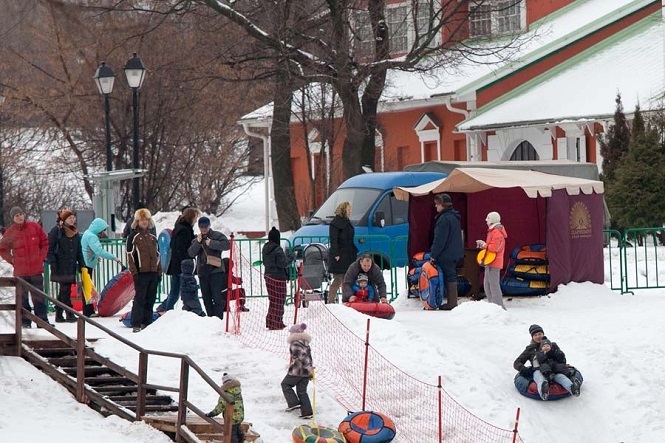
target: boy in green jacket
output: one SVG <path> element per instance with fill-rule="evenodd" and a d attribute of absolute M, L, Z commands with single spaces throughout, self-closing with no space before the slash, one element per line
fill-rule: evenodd
<path fill-rule="evenodd" d="M 244 442 L 244 434 L 239 425 L 244 421 L 244 405 L 243 401 L 240 381 L 238 380 L 228 373 L 224 373 L 223 376 L 221 389 L 233 398 L 234 402 L 233 424 L 231 438 L 231 443 L 240 443 Z M 217 417 L 220 413 L 224 415 L 226 404 L 226 400 L 221 396 L 220 396 L 216 407 L 210 412 L 205 415 L 209 417 Z"/>

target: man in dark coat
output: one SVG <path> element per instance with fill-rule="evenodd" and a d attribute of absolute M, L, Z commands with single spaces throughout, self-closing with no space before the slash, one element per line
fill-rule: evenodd
<path fill-rule="evenodd" d="M 50 281 L 59 283 L 59 289 L 57 300 L 71 308 L 71 289 L 76 280 L 77 274 L 85 265 L 81 244 L 81 238 L 76 226 L 76 216 L 71 209 L 62 209 L 58 214 L 57 224 L 48 234 L 49 247 L 47 257 L 50 269 L 49 275 Z M 55 319 L 56 323 L 76 321 L 76 316 L 68 311 L 65 319 L 62 308 L 56 305 L 55 309 L 56 315 Z"/>
<path fill-rule="evenodd" d="M 156 309 L 157 312 L 165 312 L 173 309 L 179 298 L 180 293 L 181 273 L 181 264 L 183 260 L 190 260 L 188 249 L 195 237 L 193 227 L 199 215 L 199 211 L 194 208 L 186 208 L 178 218 L 172 231 L 170 244 L 171 256 L 168 268 L 166 272 L 170 276 L 170 291 L 167 297 Z"/>
<path fill-rule="evenodd" d="M 368 279 L 368 285 L 372 285 L 376 290 L 379 296 L 380 303 L 387 303 L 386 288 L 386 284 L 381 269 L 374 263 L 370 254 L 364 254 L 361 258 L 351 264 L 345 274 L 342 286 L 342 302 L 354 301 L 354 297 L 352 287 L 355 283 L 357 278 L 360 273 L 367 275 Z"/>
<path fill-rule="evenodd" d="M 269 306 L 266 318 L 266 327 L 270 330 L 280 330 L 286 327 L 283 321 L 285 298 L 286 300 L 286 283 L 289 277 L 288 267 L 294 259 L 293 255 L 287 257 L 281 245 L 281 233 L 273 226 L 268 235 L 268 242 L 265 243 L 262 249 L 262 259 L 264 267 L 264 278 L 268 294 Z"/>
<path fill-rule="evenodd" d="M 201 288 L 201 292 L 206 312 L 209 317 L 214 316 L 222 319 L 226 308 L 226 299 L 221 296 L 227 285 L 227 276 L 221 258 L 222 252 L 230 249 L 230 243 L 227 237 L 221 232 L 212 230 L 210 226 L 210 218 L 201 216 L 198 220 L 198 225 L 200 232 L 192 241 L 188 249 L 189 256 L 197 259 L 197 271 Z"/>
<path fill-rule="evenodd" d="M 439 307 L 443 310 L 451 310 L 457 306 L 457 263 L 462 259 L 464 252 L 460 216 L 459 212 L 452 208 L 452 199 L 447 193 L 437 194 L 434 198 L 434 203 L 437 211 L 433 242 L 430 250 L 432 262 L 441 268 L 446 286 L 447 302 L 443 305 Z"/>

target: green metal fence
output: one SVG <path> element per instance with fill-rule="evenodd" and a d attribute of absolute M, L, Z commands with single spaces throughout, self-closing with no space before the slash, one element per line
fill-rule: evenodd
<path fill-rule="evenodd" d="M 615 230 L 605 230 L 605 253 L 606 277 L 609 277 L 610 287 L 614 290 L 619 290 L 623 293 L 630 293 L 637 289 L 650 289 L 665 288 L 665 246 L 662 245 L 665 238 L 665 228 L 632 228 L 626 230 L 623 234 Z"/>

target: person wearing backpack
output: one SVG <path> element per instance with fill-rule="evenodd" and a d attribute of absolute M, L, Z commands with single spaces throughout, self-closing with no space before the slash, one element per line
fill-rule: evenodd
<path fill-rule="evenodd" d="M 81 244 L 81 236 L 77 230 L 75 213 L 70 209 L 63 209 L 58 212 L 56 226 L 49 232 L 48 237 L 49 246 L 47 256 L 50 269 L 49 277 L 51 282 L 59 282 L 59 289 L 57 300 L 69 307 L 72 308 L 71 295 L 71 287 L 76 281 L 77 274 L 85 265 Z M 76 315 L 67 311 L 65 319 L 62 307 L 56 306 L 55 310 L 56 314 L 55 323 L 76 322 Z"/>
<path fill-rule="evenodd" d="M 170 247 L 171 253 L 171 258 L 165 274 L 170 275 L 170 291 L 167 297 L 156 309 L 159 314 L 173 309 L 179 298 L 180 293 L 181 275 L 181 261 L 190 259 L 188 249 L 195 237 L 193 226 L 199 216 L 199 211 L 195 208 L 186 208 L 178 218 L 171 233 Z"/>

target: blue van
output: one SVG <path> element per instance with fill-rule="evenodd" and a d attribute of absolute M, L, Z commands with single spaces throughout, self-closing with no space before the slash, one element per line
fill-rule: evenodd
<path fill-rule="evenodd" d="M 393 267 L 402 267 L 407 264 L 406 245 L 408 234 L 408 202 L 397 200 L 392 191 L 395 186 L 411 187 L 420 185 L 445 178 L 448 174 L 436 172 L 386 172 L 382 173 L 368 173 L 355 176 L 343 182 L 312 216 L 308 222 L 294 233 L 290 239 L 292 246 L 313 243 L 329 244 L 329 224 L 334 217 L 334 211 L 341 202 L 348 201 L 352 204 L 351 222 L 355 228 L 355 243 L 361 253 L 369 252 L 373 255 L 375 262 L 385 269 Z"/>

